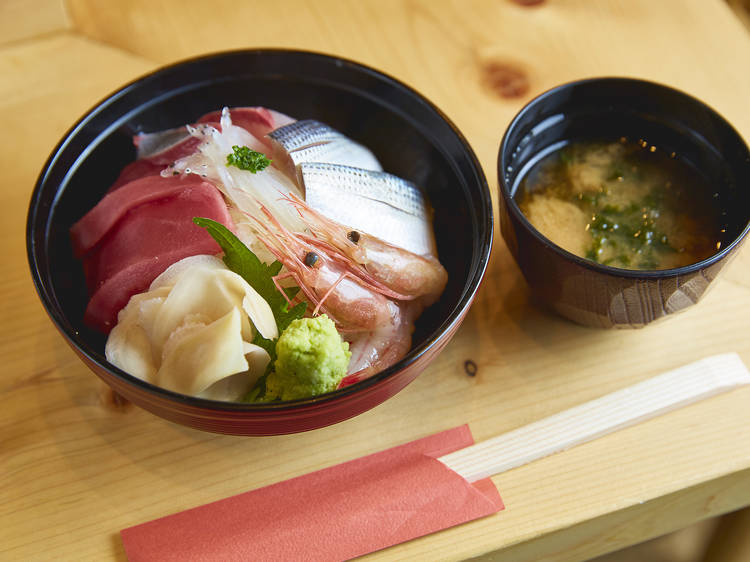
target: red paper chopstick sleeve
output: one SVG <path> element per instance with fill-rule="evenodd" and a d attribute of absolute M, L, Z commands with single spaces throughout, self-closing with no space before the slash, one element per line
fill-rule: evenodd
<path fill-rule="evenodd" d="M 488 479 L 471 484 L 436 459 L 441 456 L 474 443 L 468 426 L 462 426 L 377 453 L 305 475 L 125 529 L 120 533 L 130 562 L 145 561 L 232 560 L 344 560 L 374 551 L 500 511 L 504 507 L 494 484 Z"/>

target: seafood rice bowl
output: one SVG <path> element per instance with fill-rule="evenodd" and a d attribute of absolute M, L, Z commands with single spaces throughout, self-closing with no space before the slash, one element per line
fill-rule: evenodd
<path fill-rule="evenodd" d="M 51 318 L 79 355 L 115 392 L 166 419 L 204 430 L 245 435 L 265 435 L 302 431 L 342 421 L 383 401 L 413 380 L 448 342 L 466 313 L 486 268 L 492 239 L 491 201 L 485 178 L 467 142 L 438 109 L 405 85 L 364 66 L 324 55 L 287 51 L 239 51 L 199 58 L 159 70 L 123 88 L 92 109 L 63 139 L 44 168 L 31 201 L 28 225 L 29 258 L 36 286 Z"/>

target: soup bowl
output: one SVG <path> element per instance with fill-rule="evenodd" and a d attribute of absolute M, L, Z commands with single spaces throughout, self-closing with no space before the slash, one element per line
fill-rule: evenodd
<path fill-rule="evenodd" d="M 624 328 L 641 327 L 682 310 L 698 302 L 722 270 L 737 253 L 750 230 L 750 153 L 744 140 L 723 117 L 699 100 L 675 89 L 648 81 L 624 78 L 595 78 L 564 84 L 542 94 L 527 104 L 512 121 L 502 140 L 498 160 L 500 225 L 502 235 L 534 294 L 564 317 L 584 325 L 605 328 Z M 710 185 L 720 213 L 717 251 L 705 259 L 678 268 L 655 270 L 632 270 L 603 265 L 567 251 L 546 237 L 534 227 L 519 207 L 517 197 L 522 180 L 541 155 L 570 142 L 621 138 L 648 139 L 649 143 L 674 154 Z"/>
<path fill-rule="evenodd" d="M 128 84 L 99 103 L 78 121 L 62 139 L 42 170 L 31 199 L 27 225 L 28 259 L 38 294 L 55 326 L 85 363 L 119 395 L 165 419 L 197 429 L 237 435 L 268 435 L 299 432 L 336 423 L 368 410 L 395 394 L 418 376 L 453 336 L 468 310 L 484 274 L 491 250 L 493 217 L 489 189 L 481 167 L 466 140 L 445 115 L 419 93 L 383 73 L 351 61 L 315 53 L 281 50 L 245 50 L 208 55 L 163 68 Z M 426 310 L 417 322 L 410 352 L 397 363 L 367 379 L 325 395 L 295 401 L 261 404 L 220 402 L 178 394 L 144 382 L 109 363 L 104 356 L 105 336 L 86 327 L 82 320 L 88 299 L 81 262 L 74 258 L 69 235 L 70 226 L 97 203 L 125 165 L 135 159 L 134 134 L 177 127 L 224 106 L 266 106 L 300 119 L 309 118 L 322 120 L 371 149 L 387 171 L 422 185 L 434 209 L 434 225 L 439 255 L 450 277 L 441 299 Z"/>

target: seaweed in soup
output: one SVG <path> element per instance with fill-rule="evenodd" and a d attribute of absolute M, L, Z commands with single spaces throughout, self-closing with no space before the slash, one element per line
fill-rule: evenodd
<path fill-rule="evenodd" d="M 685 266 L 706 259 L 719 249 L 720 211 L 707 181 L 673 152 L 667 152 L 644 140 L 632 141 L 624 137 L 612 142 L 589 141 L 573 142 L 541 158 L 523 178 L 516 196 L 521 210 L 539 231 L 561 247 L 584 258 L 613 267 L 642 270 L 667 269 Z"/>

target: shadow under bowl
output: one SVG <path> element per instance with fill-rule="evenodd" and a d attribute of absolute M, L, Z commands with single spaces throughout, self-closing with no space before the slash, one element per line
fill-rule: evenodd
<path fill-rule="evenodd" d="M 386 400 L 415 379 L 452 337 L 468 310 L 486 269 L 492 243 L 493 220 L 489 187 L 474 153 L 460 132 L 436 107 L 413 89 L 371 68 L 339 58 L 308 52 L 280 50 L 245 50 L 205 56 L 166 67 L 130 83 L 100 102 L 74 125 L 51 154 L 40 175 L 30 203 L 27 226 L 28 258 L 36 289 L 52 321 L 81 359 L 118 394 L 163 418 L 200 430 L 239 435 L 269 435 L 298 432 L 326 426 L 359 414 Z M 222 106 L 267 106 L 301 119 L 310 117 L 327 123 L 371 149 L 386 170 L 423 186 L 434 208 L 434 225 L 440 257 L 449 274 L 448 286 L 439 302 L 427 309 L 417 322 L 411 351 L 397 364 L 357 384 L 315 398 L 274 404 L 249 404 L 220 402 L 186 396 L 155 387 L 112 366 L 104 357 L 105 337 L 82 324 L 88 298 L 81 263 L 73 257 L 68 229 L 99 201 L 124 166 L 135 159 L 134 134 L 178 127 Z"/>
<path fill-rule="evenodd" d="M 750 155 L 746 143 L 727 121 L 704 103 L 680 91 L 648 81 L 623 78 L 595 78 L 564 84 L 542 94 L 524 107 L 511 123 L 502 140 L 498 160 L 500 225 L 502 235 L 534 294 L 563 316 L 583 325 L 605 328 L 640 327 L 695 304 L 738 250 L 750 230 Z M 675 152 L 683 162 L 702 175 L 714 192 L 720 209 L 723 234 L 717 233 L 721 250 L 702 261 L 674 269 L 638 271 L 602 265 L 566 251 L 536 230 L 519 208 L 516 197 L 522 179 L 540 155 L 572 141 L 621 138 L 644 139 L 663 150 Z"/>

